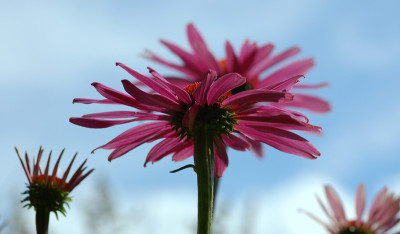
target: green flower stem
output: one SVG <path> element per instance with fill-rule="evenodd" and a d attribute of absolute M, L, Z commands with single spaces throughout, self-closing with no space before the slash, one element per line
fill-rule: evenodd
<path fill-rule="evenodd" d="M 198 192 L 198 221 L 197 234 L 211 234 L 212 215 L 213 207 L 214 174 L 214 147 L 213 138 L 207 134 L 207 130 L 201 128 L 195 132 L 193 137 L 194 145 L 194 155 L 195 169 L 197 174 Z"/>
<path fill-rule="evenodd" d="M 37 234 L 48 234 L 48 229 L 49 221 L 50 211 L 44 207 L 36 207 L 36 226 Z"/>

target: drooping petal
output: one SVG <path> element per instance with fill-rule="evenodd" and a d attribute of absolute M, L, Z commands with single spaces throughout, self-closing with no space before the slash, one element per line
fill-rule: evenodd
<path fill-rule="evenodd" d="M 112 111 L 110 112 L 103 112 L 99 113 L 87 114 L 81 117 L 90 118 L 130 118 L 135 117 L 138 112 L 128 111 Z"/>
<path fill-rule="evenodd" d="M 251 144 L 244 138 L 237 136 L 233 134 L 230 134 L 229 137 L 225 135 L 222 135 L 223 142 L 227 145 L 227 146 L 236 150 L 243 151 L 248 150 L 251 148 Z"/>
<path fill-rule="evenodd" d="M 142 124 L 134 127 L 122 133 L 107 143 L 95 149 L 101 148 L 106 149 L 113 149 L 125 145 L 133 143 L 138 142 L 142 143 L 150 141 L 150 140 L 164 135 L 172 131 L 171 127 L 168 122 L 154 122 Z"/>
<path fill-rule="evenodd" d="M 318 97 L 309 95 L 301 94 L 295 94 L 294 98 L 292 102 L 285 103 L 284 105 L 280 104 L 276 104 L 279 106 L 293 107 L 305 109 L 309 110 L 316 113 L 324 113 L 328 112 L 332 109 L 331 108 L 330 104 L 326 101 Z"/>
<path fill-rule="evenodd" d="M 214 162 L 214 175 L 218 178 L 222 177 L 222 176 L 228 165 L 229 161 L 226 151 L 225 145 L 216 137 L 215 140 L 215 144 L 214 149 L 215 153 Z"/>
<path fill-rule="evenodd" d="M 246 79 L 238 74 L 236 73 L 231 73 L 222 76 L 214 82 L 213 83 L 209 89 L 208 93 L 207 94 L 207 101 L 208 105 L 210 105 L 216 102 L 218 98 L 227 92 L 246 83 Z"/>
<path fill-rule="evenodd" d="M 321 154 L 312 144 L 305 139 L 291 132 L 284 130 L 276 128 L 261 126 L 253 127 L 255 126 L 236 125 L 235 129 L 244 135 L 254 140 L 259 141 L 269 145 L 281 151 L 299 156 L 310 159 L 314 159 Z"/>
<path fill-rule="evenodd" d="M 264 154 L 263 150 L 262 145 L 259 141 L 256 141 L 252 139 L 245 136 L 244 136 L 246 139 L 251 145 L 251 149 L 252 151 L 257 157 L 262 158 Z"/>
<path fill-rule="evenodd" d="M 98 148 L 111 148 L 111 145 L 118 145 L 116 149 L 109 155 L 108 160 L 110 161 L 115 159 L 123 155 L 146 142 L 151 142 L 158 139 L 166 137 L 171 133 L 171 129 L 165 128 L 163 129 L 159 129 L 155 131 L 148 133 L 145 137 L 141 138 L 137 138 L 137 136 L 135 137 L 136 141 L 131 142 L 127 141 L 130 139 L 123 139 L 115 140 L 119 137 L 113 139 L 114 142 L 108 143 L 105 145 Z M 134 138 L 132 135 L 131 139 Z"/>
<path fill-rule="evenodd" d="M 253 116 L 238 121 L 238 124 L 249 126 L 257 127 L 258 126 L 269 127 L 287 130 L 293 130 L 304 131 L 312 133 L 320 134 L 322 129 L 321 127 L 302 122 L 300 122 L 285 115 L 281 115 L 282 119 L 280 119 L 280 116 L 269 117 Z M 287 120 L 285 123 L 285 119 Z"/>
<path fill-rule="evenodd" d="M 184 142 L 178 138 L 166 138 L 166 139 L 160 142 L 153 147 L 148 154 L 144 166 L 145 164 L 145 167 L 148 162 L 152 162 L 153 163 L 158 161 L 164 157 L 174 152 L 175 149 L 180 147 L 183 146 Z"/>
<path fill-rule="evenodd" d="M 193 142 L 189 141 L 190 142 L 186 142 L 184 146 L 181 150 L 177 152 L 172 156 L 172 160 L 177 162 L 182 161 L 192 156 L 193 156 Z"/>
<path fill-rule="evenodd" d="M 269 75 L 264 79 L 263 79 L 257 84 L 256 88 L 259 88 L 271 85 L 282 82 L 282 81 L 294 76 L 301 75 L 303 75 L 308 71 L 314 66 L 314 62 L 312 58 L 308 58 L 310 59 L 303 59 L 292 63 L 288 65 L 281 68 L 270 75 Z"/>
<path fill-rule="evenodd" d="M 113 100 L 105 99 L 100 100 L 96 99 L 79 98 L 74 98 L 73 101 L 73 103 L 90 104 L 96 103 L 97 104 L 120 104 L 122 103 L 118 103 L 111 101 Z"/>
<path fill-rule="evenodd" d="M 80 117 L 82 118 L 76 117 L 72 117 L 68 120 L 72 123 L 83 127 L 92 128 L 107 128 L 116 125 L 127 123 L 134 121 L 135 121 L 135 119 L 123 120 L 106 120 L 102 119 L 92 118 Z"/>
<path fill-rule="evenodd" d="M 329 86 L 329 82 L 322 82 L 324 83 L 316 84 L 296 84 L 296 86 L 294 87 L 301 89 L 316 89 L 323 88 Z"/>
<path fill-rule="evenodd" d="M 289 93 L 285 92 L 274 91 L 258 89 L 259 90 L 249 90 L 241 92 L 230 97 L 224 100 L 220 105 L 228 107 L 232 106 L 244 104 L 249 105 L 260 102 L 283 102 L 285 103 L 293 100 L 293 95 Z"/>
<path fill-rule="evenodd" d="M 150 113 L 137 112 L 127 111 L 114 111 L 110 112 L 104 112 L 100 113 L 88 114 L 81 117 L 88 118 L 131 118 L 135 117 L 134 121 L 145 120 L 169 120 L 170 116 L 165 115 L 161 115 Z"/>
<path fill-rule="evenodd" d="M 297 75 L 280 82 L 264 87 L 264 88 L 268 90 L 285 91 L 290 91 L 297 82 L 299 82 L 299 79 L 303 77 L 304 79 L 304 76 L 302 75 Z"/>

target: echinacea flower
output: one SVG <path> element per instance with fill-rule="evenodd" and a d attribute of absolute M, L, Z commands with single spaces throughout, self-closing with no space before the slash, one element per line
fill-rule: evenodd
<path fill-rule="evenodd" d="M 325 192 L 330 208 L 330 210 L 323 204 L 318 197 L 318 201 L 324 211 L 330 220 L 329 224 L 322 221 L 317 217 L 308 212 L 306 214 L 321 224 L 332 234 L 385 234 L 397 224 L 400 220 L 398 216 L 400 208 L 400 198 L 391 193 L 389 193 L 387 188 L 382 189 L 376 196 L 372 203 L 368 213 L 367 218 L 363 218 L 365 207 L 366 194 L 364 185 L 360 184 L 357 190 L 355 199 L 356 219 L 347 219 L 342 203 L 332 187 L 328 186 L 325 186 Z"/>
<path fill-rule="evenodd" d="M 207 129 L 208 135 L 214 141 L 215 157 L 214 169 L 216 177 L 221 177 L 228 164 L 228 158 L 225 146 L 241 151 L 248 150 L 251 146 L 250 141 L 262 142 L 282 151 L 310 159 L 314 159 L 321 154 L 310 142 L 289 130 L 299 130 L 311 132 L 320 132 L 320 127 L 309 124 L 305 116 L 296 112 L 279 108 L 269 105 L 253 105 L 257 103 L 269 102 L 277 103 L 288 102 L 293 99 L 293 95 L 287 92 L 263 89 L 247 90 L 232 96 L 230 91 L 245 84 L 246 79 L 238 74 L 228 74 L 218 77 L 216 71 L 209 71 L 203 81 L 192 84 L 182 88 L 168 81 L 154 70 L 149 68 L 152 78 L 140 74 L 120 62 L 116 64 L 153 90 L 148 93 L 141 90 L 134 84 L 127 80 L 122 80 L 123 87 L 128 94 L 120 92 L 96 82 L 92 84 L 105 99 L 92 99 L 76 98 L 73 102 L 84 103 L 119 104 L 135 108 L 140 111 L 117 111 L 98 113 L 85 115 L 79 118 L 74 117 L 70 118 L 70 122 L 87 128 L 104 128 L 136 121 L 148 120 L 153 122 L 141 124 L 126 131 L 98 148 L 114 149 L 108 158 L 110 161 L 121 156 L 142 144 L 160 139 L 164 139 L 153 147 L 148 154 L 145 163 L 158 161 L 164 157 L 173 154 L 172 159 L 178 162 L 193 156 L 193 137 L 195 129 Z M 290 89 L 296 81 L 290 79 L 280 85 Z"/>
<path fill-rule="evenodd" d="M 37 158 L 33 158 L 32 167 L 27 151 L 25 154 L 25 163 L 17 148 L 15 148 L 16 151 L 29 183 L 27 191 L 23 192 L 28 196 L 21 202 L 26 202 L 25 207 L 29 208 L 34 207 L 36 214 L 36 219 L 37 233 L 47 233 L 50 212 L 54 212 L 57 217 L 58 217 L 57 211 L 65 215 L 66 213 L 65 207 L 71 199 L 68 194 L 91 173 L 92 173 L 94 169 L 92 169 L 85 173 L 86 167 L 85 168 L 86 160 L 85 160 L 67 181 L 68 175 L 69 175 L 74 161 L 78 153 L 75 154 L 63 176 L 61 177 L 57 176 L 60 161 L 64 152 L 64 150 L 60 153 L 52 172 L 50 172 L 51 151 L 49 155 L 46 166 L 43 170 L 40 166 L 40 162 L 44 151 L 42 147 L 40 147 Z"/>
<path fill-rule="evenodd" d="M 184 85 L 187 84 L 187 80 L 194 81 L 200 81 L 209 69 L 217 71 L 218 77 L 228 73 L 238 73 L 246 78 L 246 83 L 233 90 L 233 94 L 244 90 L 264 88 L 284 81 L 292 77 L 306 74 L 314 65 L 314 60 L 311 58 L 299 59 L 282 66 L 283 63 L 300 52 L 300 47 L 293 47 L 278 54 L 272 55 L 274 44 L 267 44 L 258 46 L 256 42 L 245 41 L 237 55 L 233 47 L 228 40 L 225 45 L 226 57 L 221 60 L 217 60 L 213 54 L 208 48 L 207 44 L 193 24 L 187 25 L 187 37 L 192 51 L 187 51 L 172 43 L 162 40 L 160 41 L 164 45 L 181 59 L 183 64 L 177 64 L 166 60 L 158 56 L 150 51 L 146 51 L 145 57 L 151 60 L 183 73 L 185 77 L 170 77 L 175 83 Z M 280 105 L 306 109 L 318 113 L 324 113 L 330 111 L 330 106 L 328 102 L 316 96 L 297 92 L 292 102 L 280 103 Z M 294 88 L 298 90 L 312 88 L 320 88 L 328 85 L 324 83 L 315 85 L 295 85 Z"/>

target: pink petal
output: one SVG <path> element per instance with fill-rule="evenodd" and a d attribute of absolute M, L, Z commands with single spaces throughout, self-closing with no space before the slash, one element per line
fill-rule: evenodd
<path fill-rule="evenodd" d="M 174 94 L 187 105 L 191 104 L 192 101 L 190 95 L 182 88 L 172 83 L 171 83 L 154 70 L 152 68 L 148 67 L 149 70 L 152 75 L 161 83 L 162 83 L 171 90 L 173 94 Z"/>
<path fill-rule="evenodd" d="M 232 73 L 224 75 L 215 81 L 211 86 L 207 94 L 207 101 L 208 105 L 211 105 L 215 103 L 219 97 L 231 90 L 242 85 L 246 83 L 246 79 L 240 75 L 236 73 Z"/>
<path fill-rule="evenodd" d="M 229 41 L 226 41 L 225 47 L 226 53 L 226 68 L 227 72 L 231 73 L 236 71 L 237 65 L 238 67 L 238 62 L 233 48 Z"/>
<path fill-rule="evenodd" d="M 135 117 L 138 112 L 128 111 L 112 111 L 110 112 L 102 112 L 100 113 L 88 114 L 81 117 L 88 118 L 130 118 Z"/>
<path fill-rule="evenodd" d="M 315 84 L 298 84 L 294 87 L 296 88 L 303 89 L 316 89 L 323 88 L 329 86 L 329 83 L 327 82 L 323 82 L 325 83 Z"/>
<path fill-rule="evenodd" d="M 144 138 L 140 138 L 140 139 L 136 138 L 134 138 L 138 140 L 129 142 L 128 139 L 115 141 L 116 139 L 117 138 L 113 139 L 114 143 L 110 143 L 98 148 L 107 148 L 111 146 L 112 144 L 116 145 L 120 145 L 109 155 L 108 160 L 110 161 L 115 159 L 123 155 L 137 147 L 142 144 L 147 142 L 151 142 L 160 138 L 164 138 L 167 134 L 165 133 L 171 132 L 171 129 L 167 130 L 161 129 L 160 131 L 147 133 L 147 134 Z M 131 139 L 133 138 L 132 136 Z"/>
<path fill-rule="evenodd" d="M 208 70 L 207 66 L 203 63 L 195 56 L 187 52 L 175 45 L 164 40 L 161 40 L 161 43 L 168 47 L 168 49 L 169 49 L 178 56 L 179 56 L 188 68 L 199 73 L 203 73 Z"/>
<path fill-rule="evenodd" d="M 314 159 L 318 156 L 320 156 L 320 152 L 309 142 L 305 139 L 291 132 L 285 130 L 269 127 L 261 126 L 253 127 L 255 126 L 237 125 L 236 124 L 235 129 L 244 135 L 256 141 L 260 141 L 273 147 L 281 151 L 303 157 L 310 159 Z"/>
<path fill-rule="evenodd" d="M 365 188 L 364 184 L 360 184 L 357 190 L 356 197 L 356 206 L 357 222 L 359 226 L 361 224 L 362 216 L 363 212 L 364 212 L 366 196 L 365 193 Z"/>
<path fill-rule="evenodd" d="M 198 77 L 199 75 L 199 71 L 177 65 L 169 62 L 152 53 L 151 51 L 147 50 L 145 55 L 143 56 L 148 59 L 156 62 L 171 68 L 176 70 L 187 75 L 191 78 L 194 79 Z"/>
<path fill-rule="evenodd" d="M 257 157 L 262 158 L 264 153 L 263 152 L 262 144 L 259 142 L 249 138 L 245 136 L 246 140 L 251 144 L 251 150 L 255 153 Z"/>
<path fill-rule="evenodd" d="M 222 135 L 223 142 L 229 147 L 234 149 L 236 150 L 243 151 L 248 150 L 251 148 L 251 144 L 245 139 L 241 137 L 237 136 L 233 134 L 230 134 L 229 137 L 225 135 Z"/>
<path fill-rule="evenodd" d="M 196 55 L 197 55 L 206 66 L 204 72 L 205 72 L 209 69 L 215 70 L 219 75 L 222 72 L 219 64 L 213 55 L 209 50 L 205 42 L 199 33 L 193 25 L 194 24 L 189 24 L 187 28 L 187 35 L 191 46 Z"/>
<path fill-rule="evenodd" d="M 189 80 L 176 77 L 166 77 L 166 78 L 169 82 L 174 84 L 178 86 L 179 87 L 184 88 L 189 85 L 193 83 L 194 82 L 189 81 Z M 202 77 L 195 77 L 200 79 L 197 80 L 201 80 Z M 197 81 L 196 79 L 195 81 Z"/>
<path fill-rule="evenodd" d="M 78 98 L 74 98 L 73 101 L 73 103 L 90 104 L 96 103 L 99 104 L 119 104 L 121 103 L 116 103 L 108 99 L 98 100 L 99 99 L 94 99 Z"/>
<path fill-rule="evenodd" d="M 182 106 L 178 103 L 176 101 L 172 100 L 160 95 L 154 94 L 149 94 L 139 89 L 133 84 L 130 81 L 126 80 L 122 80 L 123 85 L 126 92 L 133 96 L 134 98 L 144 104 L 161 108 L 165 108 L 168 110 L 176 111 L 180 111 L 182 110 Z"/>
<path fill-rule="evenodd" d="M 176 97 L 172 91 L 163 83 L 159 82 L 161 80 L 158 76 L 157 80 L 154 80 L 139 73 L 123 64 L 124 63 L 116 63 L 117 66 L 119 66 L 125 70 L 130 74 L 142 82 L 155 91 L 164 96 L 172 101 L 176 101 Z"/>
<path fill-rule="evenodd" d="M 135 121 L 135 119 L 123 120 L 107 120 L 92 118 L 80 117 L 82 118 L 76 117 L 72 117 L 68 120 L 72 123 L 83 127 L 92 128 L 105 128 L 110 127 L 116 125 L 127 123 L 134 121 Z"/>
<path fill-rule="evenodd" d="M 301 75 L 303 75 L 308 71 L 314 66 L 314 62 L 312 58 L 308 58 L 310 59 L 303 59 L 292 63 L 288 65 L 281 68 L 273 73 L 262 80 L 257 84 L 256 88 L 259 88 L 272 85 L 278 83 L 282 82 L 282 81 L 294 76 Z"/>
<path fill-rule="evenodd" d="M 373 219 L 380 207 L 383 203 L 386 198 L 388 189 L 385 186 L 385 188 L 381 190 L 375 198 L 373 202 L 372 203 L 369 213 L 368 222 L 372 221 Z"/>
<path fill-rule="evenodd" d="M 245 70 L 250 65 L 254 58 L 255 54 L 257 50 L 257 45 L 254 43 L 250 43 L 248 39 L 247 39 L 242 46 L 239 54 L 238 61 L 241 68 L 241 70 Z"/>
<path fill-rule="evenodd" d="M 261 105 L 256 107 L 245 110 L 240 112 L 237 116 L 252 115 L 274 116 L 276 116 L 284 114 L 288 115 L 300 121 L 303 121 L 307 123 L 309 122 L 309 120 L 304 114 L 294 111 L 286 109 L 279 108 L 275 106 L 269 105 Z"/>
<path fill-rule="evenodd" d="M 184 146 L 181 150 L 177 152 L 173 155 L 172 160 L 178 162 L 178 161 L 182 161 L 192 156 L 193 156 L 193 144 L 190 140 L 190 142 L 186 142 Z"/>
<path fill-rule="evenodd" d="M 140 109 L 143 109 L 143 105 L 141 104 L 136 100 L 132 97 L 128 95 L 108 87 L 96 82 L 91 83 L 101 95 L 110 100 L 114 102 Z"/>
<path fill-rule="evenodd" d="M 300 108 L 309 110 L 316 113 L 325 113 L 330 111 L 331 109 L 330 104 L 326 101 L 318 97 L 302 94 L 295 94 L 292 102 L 284 103 L 285 104 L 280 104 L 277 106 L 286 106 Z"/>
<path fill-rule="evenodd" d="M 134 121 L 149 120 L 170 120 L 171 117 L 167 115 L 161 115 L 149 113 L 140 112 L 122 111 L 114 111 L 112 112 L 108 112 L 89 114 L 85 115 L 82 117 L 89 118 L 128 118 L 135 117 Z"/>
<path fill-rule="evenodd" d="M 217 74 L 215 71 L 211 70 L 206 74 L 206 78 L 203 79 L 200 85 L 195 92 L 194 91 L 193 98 L 202 106 L 204 106 L 206 104 L 207 96 L 208 91 L 211 85 L 217 78 Z"/>
<path fill-rule="evenodd" d="M 171 127 L 168 122 L 154 122 L 142 124 L 134 127 L 122 133 L 107 143 L 95 149 L 95 150 L 100 148 L 107 149 L 112 149 L 133 143 L 140 142 L 139 144 L 142 144 L 151 140 L 155 138 L 163 136 L 168 133 L 173 131 Z"/>
<path fill-rule="evenodd" d="M 279 54 L 274 56 L 267 60 L 264 60 L 251 68 L 252 69 L 248 71 L 247 76 L 250 77 L 254 77 L 276 64 L 280 63 L 280 62 L 289 58 L 299 53 L 301 49 L 297 47 L 293 47 Z M 297 75 L 299 74 L 294 74 Z"/>
<path fill-rule="evenodd" d="M 329 186 L 325 186 L 325 192 L 329 203 L 336 219 L 337 220 L 340 222 L 345 222 L 346 220 L 345 213 L 341 202 L 339 198 L 333 189 Z"/>
<path fill-rule="evenodd" d="M 285 92 L 272 91 L 260 89 L 256 90 L 249 90 L 241 92 L 230 97 L 226 99 L 222 102 L 222 106 L 228 106 L 226 107 L 244 104 L 247 105 L 251 105 L 255 103 L 262 102 L 287 102 L 292 100 L 293 99 L 293 95 L 289 93 Z"/>
<path fill-rule="evenodd" d="M 183 126 L 188 128 L 192 131 L 194 129 L 195 125 L 195 120 L 197 116 L 197 114 L 200 108 L 200 105 L 197 103 L 196 103 L 187 110 L 183 118 L 182 123 Z"/>
<path fill-rule="evenodd" d="M 226 154 L 226 149 L 224 144 L 216 137 L 215 140 L 215 144 L 214 148 L 215 152 L 214 163 L 214 175 L 218 178 L 222 177 L 223 174 L 227 167 L 229 162 L 227 152 Z"/>
<path fill-rule="evenodd" d="M 269 56 L 274 48 L 274 45 L 272 44 L 266 44 L 257 49 L 252 66 L 253 66 L 258 63 L 269 58 Z M 258 76 L 259 74 L 255 75 Z"/>
<path fill-rule="evenodd" d="M 238 123 L 244 125 L 256 127 L 259 126 L 270 127 L 282 129 L 287 130 L 296 130 L 310 132 L 320 134 L 322 129 L 321 127 L 302 122 L 300 122 L 285 115 L 270 117 L 251 116 L 239 120 Z"/>
<path fill-rule="evenodd" d="M 174 152 L 175 149 L 180 147 L 185 143 L 178 138 L 176 137 L 174 138 L 168 138 L 160 142 L 153 147 L 148 154 L 144 166 L 145 164 L 145 167 L 148 162 L 152 162 L 153 163 L 158 161 L 164 157 Z"/>
<path fill-rule="evenodd" d="M 198 43 L 203 45 L 207 45 L 206 44 L 204 40 L 201 36 L 200 34 L 193 24 L 194 23 L 189 23 L 187 27 L 187 35 L 189 42 L 194 50 L 193 45 Z"/>
<path fill-rule="evenodd" d="M 285 91 L 290 91 L 296 83 L 298 83 L 300 78 L 305 77 L 302 75 L 298 75 L 287 79 L 281 82 L 277 83 L 264 87 L 264 88 L 268 90 Z"/>

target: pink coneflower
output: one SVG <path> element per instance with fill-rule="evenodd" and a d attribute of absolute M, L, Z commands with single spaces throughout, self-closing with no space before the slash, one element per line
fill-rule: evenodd
<path fill-rule="evenodd" d="M 331 186 L 325 186 L 325 191 L 331 211 L 330 212 L 318 197 L 318 201 L 324 211 L 330 220 L 330 224 L 324 222 L 315 216 L 307 212 L 306 214 L 321 224 L 332 234 L 349 234 L 353 233 L 362 234 L 382 234 L 386 233 L 397 224 L 400 220 L 397 215 L 400 209 L 400 198 L 395 196 L 393 193 L 389 193 L 387 188 L 382 189 L 375 198 L 370 208 L 367 219 L 363 219 L 363 215 L 365 208 L 365 204 L 366 196 L 364 184 L 360 184 L 357 190 L 355 205 L 357 218 L 354 220 L 349 220 L 346 216 L 341 201 Z"/>
<path fill-rule="evenodd" d="M 241 48 L 239 53 L 235 54 L 233 47 L 228 40 L 225 45 L 226 57 L 221 60 L 217 60 L 206 44 L 205 41 L 192 23 L 187 26 L 187 35 L 192 51 L 189 52 L 171 43 L 161 39 L 161 43 L 163 44 L 181 59 L 183 64 L 177 64 L 166 60 L 158 56 L 150 51 L 146 51 L 145 57 L 151 60 L 174 69 L 184 74 L 186 77 L 171 77 L 172 81 L 178 84 L 186 84 L 187 80 L 196 81 L 200 81 L 203 77 L 204 73 L 210 69 L 216 71 L 219 76 L 229 73 L 238 73 L 246 78 L 246 83 L 233 90 L 233 94 L 244 90 L 264 88 L 284 81 L 292 77 L 306 74 L 314 65 L 314 60 L 311 58 L 302 59 L 291 62 L 286 65 L 282 65 L 287 60 L 300 52 L 300 48 L 294 47 L 275 55 L 271 55 L 274 48 L 274 44 L 266 44 L 259 47 L 256 42 L 245 41 Z M 298 93 L 292 102 L 284 103 L 280 105 L 306 109 L 318 113 L 324 113 L 330 111 L 330 106 L 328 102 L 316 96 Z M 324 83 L 316 85 L 295 85 L 294 88 L 298 90 L 320 88 L 328 85 Z"/>
<path fill-rule="evenodd" d="M 153 147 L 147 156 L 145 163 L 157 161 L 168 155 L 173 154 L 172 159 L 176 161 L 181 161 L 193 155 L 193 136 L 196 130 L 207 129 L 208 135 L 214 141 L 215 155 L 215 175 L 220 178 L 228 165 L 228 159 L 225 146 L 244 151 L 251 147 L 251 142 L 262 142 L 282 151 L 310 159 L 314 159 L 320 154 L 316 148 L 305 139 L 289 131 L 292 130 L 299 130 L 311 132 L 319 132 L 321 128 L 309 124 L 305 116 L 296 112 L 268 105 L 253 105 L 262 102 L 282 103 L 292 101 L 293 95 L 287 92 L 263 89 L 247 90 L 232 96 L 230 91 L 245 84 L 246 79 L 238 74 L 228 74 L 218 77 L 216 71 L 209 71 L 202 82 L 189 85 L 182 88 L 170 82 L 149 67 L 153 78 L 149 78 L 140 74 L 121 63 L 116 64 L 121 67 L 144 84 L 155 91 L 148 93 L 141 90 L 134 84 L 127 80 L 121 81 L 127 94 L 115 90 L 98 83 L 91 83 L 101 95 L 106 98 L 101 100 L 77 98 L 73 102 L 86 103 L 119 104 L 135 108 L 140 111 L 118 111 L 90 114 L 78 118 L 70 117 L 70 122 L 87 128 L 103 128 L 135 121 L 148 120 L 153 122 L 141 124 L 126 131 L 106 144 L 99 147 L 105 149 L 114 149 L 107 159 L 112 160 L 123 155 L 131 150 L 144 143 L 164 139 Z M 296 81 L 292 79 L 288 79 L 280 85 L 290 89 Z"/>
<path fill-rule="evenodd" d="M 32 166 L 27 153 L 25 153 L 25 163 L 16 147 L 16 151 L 29 183 L 27 191 L 23 192 L 28 196 L 22 202 L 26 202 L 25 207 L 29 208 L 34 207 L 36 214 L 36 221 L 37 233 L 47 233 L 49 220 L 49 213 L 53 211 L 58 218 L 57 211 L 65 215 L 66 213 L 65 207 L 71 199 L 68 195 L 76 186 L 90 174 L 91 174 L 94 169 L 92 169 L 85 173 L 86 167 L 85 168 L 86 159 L 68 180 L 67 179 L 77 154 L 75 154 L 63 176 L 61 178 L 57 175 L 61 158 L 65 150 L 61 152 L 54 167 L 52 172 L 50 172 L 50 168 L 51 152 L 50 152 L 44 172 L 40 166 L 40 162 L 44 149 L 40 147 L 37 159 L 33 158 Z"/>

